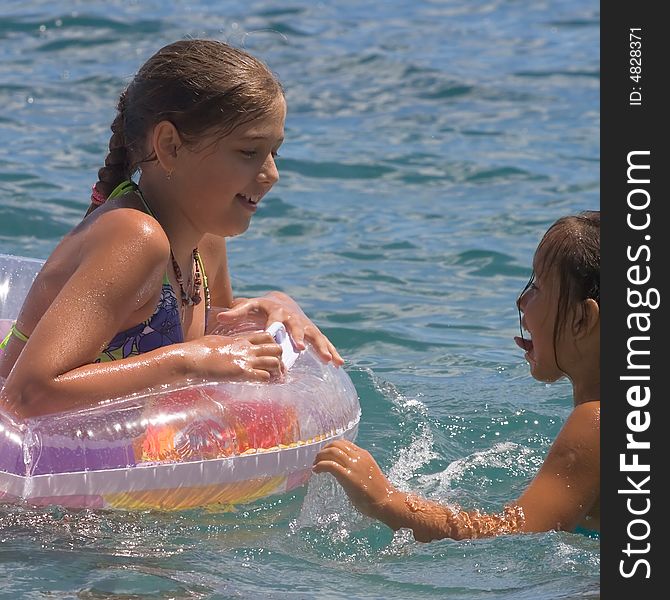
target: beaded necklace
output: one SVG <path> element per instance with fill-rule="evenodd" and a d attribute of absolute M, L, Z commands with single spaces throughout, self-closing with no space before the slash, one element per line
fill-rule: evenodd
<path fill-rule="evenodd" d="M 180 289 L 182 306 L 187 306 L 198 305 L 202 299 L 200 294 L 200 290 L 202 285 L 202 278 L 200 268 L 200 258 L 197 247 L 193 249 L 194 272 L 193 295 L 189 295 L 185 290 L 181 270 L 171 250 L 171 257 L 176 279 Z"/>
<path fill-rule="evenodd" d="M 201 271 L 201 259 L 197 247 L 194 247 L 192 254 L 194 265 L 194 271 L 193 294 L 189 295 L 186 291 L 184 286 L 182 273 L 173 253 L 172 248 L 170 248 L 171 259 L 176 279 L 180 289 L 182 307 L 198 305 L 202 300 L 200 292 L 203 283 L 203 279 Z M 135 190 L 139 196 L 143 204 L 151 216 L 156 218 L 153 212 L 150 208 L 142 192 L 138 186 L 134 185 Z M 210 295 L 208 286 L 205 283 L 204 290 L 207 311 L 210 307 Z"/>

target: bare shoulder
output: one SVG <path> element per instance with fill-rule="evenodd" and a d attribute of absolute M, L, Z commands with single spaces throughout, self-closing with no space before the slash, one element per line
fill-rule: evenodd
<path fill-rule="evenodd" d="M 586 431 L 591 431 L 599 434 L 600 428 L 600 400 L 585 402 L 575 407 L 566 422 L 566 426 L 573 428 L 582 429 Z"/>
<path fill-rule="evenodd" d="M 44 294 L 30 294 L 33 301 L 36 295 L 40 297 L 39 307 L 43 312 L 51 301 L 71 279 L 75 274 L 84 273 L 89 277 L 93 273 L 102 274 L 106 271 L 119 271 L 131 268 L 152 270 L 167 262 L 169 255 L 169 240 L 156 220 L 152 217 L 139 211 L 127 208 L 116 208 L 108 211 L 105 207 L 96 210 L 75 227 L 62 239 L 48 258 L 37 277 L 39 285 L 34 288 Z"/>
<path fill-rule="evenodd" d="M 87 298 L 87 307 L 98 313 L 120 315 L 122 320 L 126 313 L 141 310 L 154 298 L 161 284 L 169 258 L 169 241 L 159 224 L 151 217 L 136 210 L 119 208 L 92 213 L 63 238 L 45 262 L 23 306 L 18 320 L 24 332 L 30 335 L 57 297 L 61 299 L 59 306 L 72 307 L 81 298 Z M 55 307 L 50 314 L 58 314 L 57 320 L 65 321 Z M 84 311 L 78 311 L 78 318 L 83 318 Z"/>
<path fill-rule="evenodd" d="M 69 250 L 79 268 L 92 265 L 102 269 L 106 267 L 125 271 L 129 269 L 146 273 L 159 269 L 164 269 L 170 255 L 170 246 L 168 238 L 160 225 L 152 216 L 133 208 L 119 207 L 109 209 L 103 206 L 92 213 L 70 234 Z"/>
<path fill-rule="evenodd" d="M 73 251 L 78 252 L 76 273 L 78 277 L 88 281 L 94 288 L 108 290 L 111 286 L 119 290 L 128 298 L 135 298 L 133 305 L 141 304 L 154 293 L 155 286 L 160 286 L 170 255 L 170 246 L 168 238 L 159 223 L 150 215 L 131 208 L 120 207 L 109 210 L 101 210 L 100 214 L 92 213 L 82 224 L 80 231 L 74 235 L 79 239 L 73 245 Z"/>
<path fill-rule="evenodd" d="M 571 462 L 570 457 L 582 457 L 586 455 L 592 456 L 597 459 L 600 454 L 600 401 L 590 401 L 576 406 L 569 416 L 551 448 L 551 453 L 556 457 L 560 456 Z"/>
<path fill-rule="evenodd" d="M 96 216 L 95 212 L 82 222 L 81 232 L 87 240 L 93 238 L 94 243 L 98 245 L 104 244 L 106 239 L 110 245 L 120 245 L 126 243 L 145 246 L 149 249 L 154 247 L 158 250 L 166 250 L 169 254 L 169 242 L 165 233 L 155 218 L 141 211 L 130 208 L 120 207 L 111 210 L 97 209 L 101 211 Z"/>

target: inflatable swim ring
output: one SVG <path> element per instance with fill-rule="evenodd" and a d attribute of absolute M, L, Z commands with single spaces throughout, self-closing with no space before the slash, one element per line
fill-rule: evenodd
<path fill-rule="evenodd" d="M 18 422 L 0 408 L 0 501 L 42 506 L 52 504 L 70 508 L 157 509 L 170 510 L 217 505 L 242 504 L 299 487 L 308 481 L 314 457 L 322 446 L 335 438 L 355 439 L 361 410 L 354 385 L 344 370 L 321 362 L 310 348 L 300 353 L 282 382 L 265 384 L 247 383 L 203 383 L 175 389 L 155 389 L 130 397 L 106 401 L 85 409 L 43 416 Z M 43 261 L 0 254 L 0 339 L 4 339 Z"/>

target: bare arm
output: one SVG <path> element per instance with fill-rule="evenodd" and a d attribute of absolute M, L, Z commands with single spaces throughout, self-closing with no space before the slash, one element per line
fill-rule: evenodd
<path fill-rule="evenodd" d="M 369 453 L 349 441 L 337 441 L 325 447 L 315 458 L 314 472 L 330 472 L 337 478 L 356 507 L 364 514 L 382 521 L 393 529 L 411 528 L 417 540 L 422 541 L 445 538 L 460 539 L 486 537 L 515 532 L 547 531 L 553 529 L 572 530 L 599 498 L 600 477 L 599 464 L 599 402 L 577 406 L 559 434 L 539 472 L 519 499 L 507 506 L 499 514 L 484 514 L 434 502 L 397 490 L 385 477 Z"/>
<path fill-rule="evenodd" d="M 422 498 L 399 490 L 389 482 L 369 453 L 351 442 L 344 440 L 339 440 L 328 445 L 318 453 L 314 466 L 315 473 L 328 472 L 335 476 L 356 508 L 365 515 L 381 521 L 394 530 L 402 528 L 412 529 L 415 539 L 422 542 L 445 538 L 460 539 L 483 537 L 519 531 L 523 528 L 523 515 L 518 507 L 507 507 L 500 515 L 483 515 L 476 512 L 462 510 Z"/>
<path fill-rule="evenodd" d="M 280 350 L 268 334 L 230 338 L 211 336 L 162 348 L 127 359 L 98 364 L 92 363 L 111 338 L 133 318 L 140 322 L 149 316 L 155 307 L 169 256 L 169 247 L 164 234 L 150 217 L 116 210 L 101 216 L 86 235 L 79 252 L 81 258 L 71 275 L 36 325 L 10 373 L 2 392 L 4 402 L 19 416 L 46 414 L 88 405 L 100 400 L 119 397 L 159 385 L 185 382 L 190 379 L 247 379 L 265 381 L 281 373 Z M 112 247 L 99 242 L 114 239 Z"/>

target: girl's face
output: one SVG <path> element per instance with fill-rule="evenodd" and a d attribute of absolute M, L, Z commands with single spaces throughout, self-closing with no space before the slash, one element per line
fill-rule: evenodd
<path fill-rule="evenodd" d="M 284 138 L 284 125 L 287 105 L 281 96 L 271 111 L 247 124 L 238 127 L 230 134 L 222 138 L 213 135 L 190 150 L 184 145 L 179 151 L 179 162 L 175 170 L 174 180 L 186 185 L 181 196 L 189 199 L 185 210 L 199 230 L 223 236 L 237 235 L 245 232 L 261 200 L 279 179 L 275 158 Z"/>
<path fill-rule="evenodd" d="M 530 366 L 531 375 L 538 380 L 552 383 L 566 374 L 557 366 L 560 359 L 562 342 L 566 337 L 562 328 L 558 330 L 555 340 L 555 326 L 557 317 L 560 285 L 556 274 L 549 264 L 543 264 L 541 251 L 537 251 L 534 261 L 535 277 L 517 301 L 521 316 L 521 325 L 524 332 L 523 337 L 515 337 L 515 341 L 525 352 L 525 357 Z"/>

